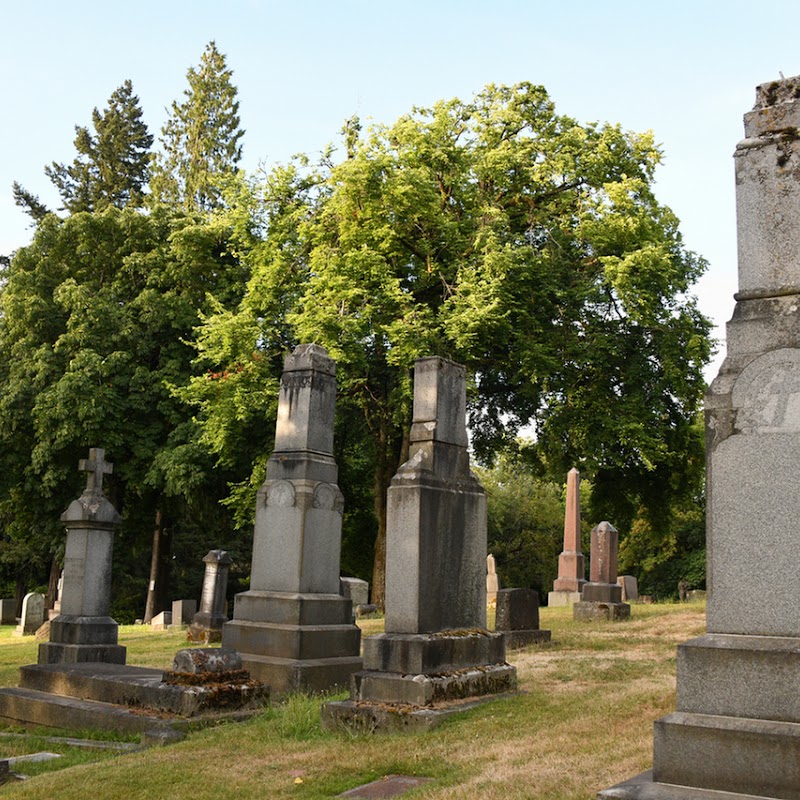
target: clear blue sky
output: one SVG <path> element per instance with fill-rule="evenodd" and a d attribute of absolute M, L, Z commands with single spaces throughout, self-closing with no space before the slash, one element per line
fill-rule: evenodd
<path fill-rule="evenodd" d="M 800 3 L 777 0 L 763 5 L 743 2 L 575 0 L 571 3 L 533 0 L 404 0 L 397 2 L 350 0 L 216 0 L 141 0 L 137 3 L 87 0 L 0 0 L 0 59 L 2 124 L 0 135 L 0 253 L 8 253 L 29 241 L 28 218 L 12 203 L 11 184 L 16 179 L 54 208 L 58 199 L 43 172 L 44 164 L 73 160 L 74 125 L 88 125 L 93 107 L 103 108 L 114 88 L 131 78 L 152 134 L 158 135 L 170 102 L 182 96 L 187 68 L 198 63 L 206 43 L 214 39 L 233 70 L 240 97 L 246 170 L 285 161 L 296 152 L 316 152 L 335 139 L 344 119 L 356 113 L 366 122 L 391 122 L 415 105 L 429 105 L 441 98 L 469 98 L 485 84 L 527 80 L 546 86 L 559 111 L 583 121 L 618 122 L 631 131 L 653 130 L 666 155 L 658 173 L 657 195 L 678 214 L 687 246 L 709 260 L 709 272 L 695 288 L 702 308 L 719 325 L 730 317 L 736 285 L 736 240 L 732 151 L 742 135 L 742 114 L 753 106 L 756 84 L 800 73 Z"/>

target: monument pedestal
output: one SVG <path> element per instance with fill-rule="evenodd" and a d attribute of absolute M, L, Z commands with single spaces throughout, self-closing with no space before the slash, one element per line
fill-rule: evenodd
<path fill-rule="evenodd" d="M 611 584 L 596 582 L 589 582 L 584 585 L 580 601 L 573 606 L 573 619 L 577 621 L 608 620 L 613 621 L 630 618 L 630 605 L 622 602 L 622 587 L 617 584 Z"/>
<path fill-rule="evenodd" d="M 50 621 L 50 641 L 39 645 L 38 664 L 105 662 L 117 664 L 126 664 L 126 648 L 118 644 L 118 625 L 112 618 L 61 614 Z"/>
<path fill-rule="evenodd" d="M 556 590 L 548 592 L 548 607 L 567 607 L 573 605 L 581 600 L 581 591 L 554 591 Z"/>

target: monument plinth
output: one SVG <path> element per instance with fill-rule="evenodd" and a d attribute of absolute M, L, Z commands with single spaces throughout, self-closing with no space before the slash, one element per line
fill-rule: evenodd
<path fill-rule="evenodd" d="M 601 793 L 602 798 L 707 798 L 740 795 L 798 800 L 800 793 L 800 708 L 795 687 L 800 676 L 800 616 L 797 612 L 800 580 L 796 556 L 796 519 L 800 511 L 800 136 L 800 76 L 758 86 L 755 109 L 745 116 L 745 136 L 734 153 L 736 167 L 739 286 L 734 314 L 727 327 L 727 356 L 706 396 L 708 585 L 707 634 L 678 647 L 677 711 L 655 722 L 653 771 Z"/>
<path fill-rule="evenodd" d="M 320 691 L 349 683 L 351 674 L 361 668 L 359 628 L 353 624 L 352 602 L 339 594 L 339 577 L 343 499 L 337 484 L 338 470 L 332 453 L 335 404 L 335 365 L 322 347 L 314 344 L 298 346 L 286 359 L 281 383 L 274 450 L 268 462 L 266 480 L 257 496 L 250 590 L 236 596 L 233 619 L 223 626 L 222 645 L 240 652 L 245 669 L 278 692 Z"/>
<path fill-rule="evenodd" d="M 385 633 L 364 640 L 364 671 L 356 673 L 350 701 L 327 703 L 323 708 L 324 724 L 371 729 L 433 724 L 437 718 L 430 706 L 458 699 L 480 697 L 516 689 L 516 669 L 505 663 L 504 635 L 486 630 L 486 585 L 487 529 L 485 492 L 469 467 L 466 427 L 466 388 L 464 367 L 435 356 L 418 360 L 415 365 L 413 417 L 408 461 L 399 468 L 388 489 Z M 407 711 L 393 716 L 383 705 L 402 706 Z"/>

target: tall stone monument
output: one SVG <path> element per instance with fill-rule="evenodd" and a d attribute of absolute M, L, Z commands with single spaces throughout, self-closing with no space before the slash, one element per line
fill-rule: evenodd
<path fill-rule="evenodd" d="M 584 556 L 581 551 L 580 532 L 581 521 L 580 504 L 580 472 L 574 468 L 568 472 L 567 484 L 563 550 L 559 557 L 558 577 L 554 582 L 553 591 L 548 593 L 548 606 L 569 606 L 581 600 L 580 596 L 585 580 Z"/>
<path fill-rule="evenodd" d="M 114 533 L 122 519 L 103 493 L 103 476 L 112 472 L 114 466 L 105 460 L 105 450 L 92 447 L 88 459 L 80 460 L 79 469 L 88 473 L 86 488 L 79 498 L 72 502 L 61 518 L 67 530 L 60 614 L 50 621 L 50 642 L 40 644 L 38 662 L 44 664 L 91 662 L 126 663 L 126 648 L 118 644 L 118 625 L 110 616 L 112 561 Z"/>
<path fill-rule="evenodd" d="M 364 640 L 364 671 L 355 674 L 350 700 L 325 704 L 322 718 L 328 726 L 342 725 L 369 729 L 432 723 L 437 717 L 431 705 L 515 689 L 516 669 L 506 664 L 504 636 L 486 630 L 486 581 L 487 515 L 485 492 L 470 469 L 466 425 L 466 395 L 464 367 L 436 356 L 416 361 L 414 373 L 414 396 L 409 458 L 392 479 L 387 502 L 386 603 L 385 633 Z M 406 713 L 394 714 L 386 706 L 404 708 Z"/>
<path fill-rule="evenodd" d="M 737 202 L 739 285 L 733 317 L 727 327 L 727 356 L 706 396 L 708 585 L 707 634 L 678 647 L 677 711 L 655 722 L 653 771 L 601 793 L 602 798 L 731 798 L 731 794 L 797 800 L 800 796 L 800 614 L 800 573 L 797 562 L 797 520 L 800 515 L 800 137 L 800 76 L 758 86 L 754 110 L 745 115 L 745 137 L 735 151 Z"/>
<path fill-rule="evenodd" d="M 599 619 L 616 620 L 630 618 L 630 605 L 622 602 L 622 587 L 617 583 L 618 565 L 618 531 L 608 521 L 604 521 L 591 530 L 590 569 L 590 581 L 583 585 L 580 602 L 573 605 L 573 616 L 575 620 L 584 621 Z"/>
<path fill-rule="evenodd" d="M 257 497 L 250 589 L 236 596 L 233 619 L 223 627 L 223 646 L 240 651 L 245 669 L 279 693 L 295 690 L 318 691 L 349 683 L 350 675 L 361 668 L 359 628 L 352 621 L 352 601 L 339 595 L 339 576 L 343 498 L 337 484 L 338 471 L 333 455 L 333 433 L 335 402 L 335 364 L 320 345 L 299 345 L 285 361 L 280 391 L 274 451 L 268 462 L 266 480 Z"/>

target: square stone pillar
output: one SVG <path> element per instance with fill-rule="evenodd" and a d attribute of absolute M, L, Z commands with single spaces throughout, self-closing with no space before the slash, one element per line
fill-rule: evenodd
<path fill-rule="evenodd" d="M 335 404 L 335 365 L 321 346 L 311 344 L 298 346 L 285 361 L 280 390 L 274 450 L 267 464 L 267 477 L 257 496 L 250 590 L 236 596 L 233 619 L 223 626 L 222 645 L 240 652 L 245 669 L 278 693 L 298 690 L 321 691 L 349 683 L 351 674 L 361 668 L 359 628 L 353 624 L 351 601 L 339 595 L 340 552 L 343 498 L 337 484 L 338 470 L 332 453 Z"/>
<path fill-rule="evenodd" d="M 590 581 L 583 584 L 580 602 L 573 605 L 573 616 L 576 621 L 587 621 L 598 619 L 614 620 L 630 618 L 630 606 L 622 601 L 622 587 L 617 583 L 618 563 L 618 532 L 609 522 L 604 521 L 591 530 L 590 569 Z"/>
<path fill-rule="evenodd" d="M 91 448 L 88 459 L 80 460 L 79 469 L 88 473 L 86 488 L 79 498 L 72 502 L 61 518 L 67 530 L 61 604 L 61 613 L 50 621 L 50 642 L 39 645 L 39 664 L 90 662 L 126 663 L 126 648 L 118 645 L 118 625 L 110 616 L 112 561 L 114 533 L 122 519 L 102 492 L 103 475 L 112 473 L 113 465 L 105 460 L 104 449 Z"/>
<path fill-rule="evenodd" d="M 415 364 L 413 417 L 408 461 L 399 468 L 388 489 L 385 633 L 364 640 L 364 671 L 355 674 L 350 700 L 325 704 L 322 719 L 329 727 L 380 727 L 397 721 L 386 717 L 384 704 L 409 706 L 408 722 L 429 725 L 437 714 L 429 706 L 470 697 L 489 696 L 516 688 L 516 669 L 506 664 L 504 635 L 486 630 L 486 587 L 487 525 L 485 492 L 470 469 L 466 428 L 466 376 L 464 367 L 439 357 L 419 359 Z"/>
<path fill-rule="evenodd" d="M 754 111 L 745 115 L 745 137 L 735 151 L 739 269 L 739 285 L 733 317 L 727 326 L 727 356 L 706 396 L 707 520 L 708 585 L 707 634 L 678 647 L 676 712 L 655 722 L 653 771 L 600 794 L 616 798 L 730 798 L 731 794 L 797 800 L 800 794 L 800 702 L 796 688 L 800 682 L 800 571 L 797 566 L 797 519 L 800 514 L 800 133 L 800 76 L 758 86 Z"/>

